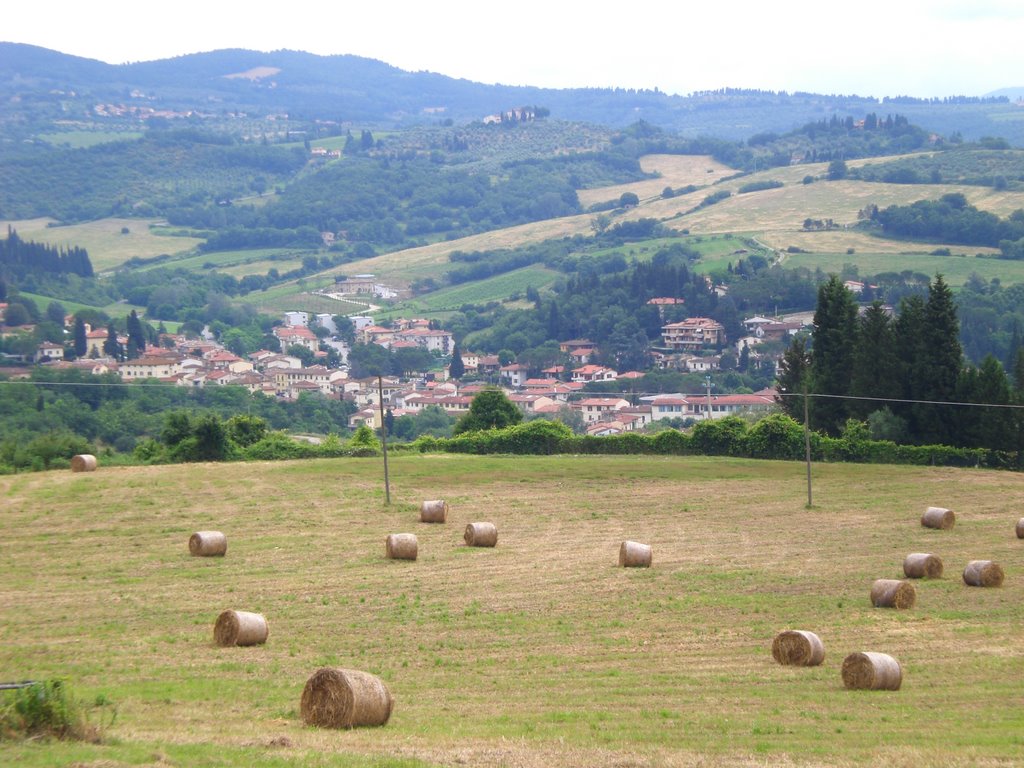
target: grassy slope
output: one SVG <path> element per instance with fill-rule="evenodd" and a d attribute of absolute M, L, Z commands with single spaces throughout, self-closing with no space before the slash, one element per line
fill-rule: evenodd
<path fill-rule="evenodd" d="M 100 272 L 118 267 L 132 257 L 151 257 L 163 254 L 174 254 L 190 250 L 203 241 L 195 238 L 163 236 L 153 226 L 159 222 L 149 220 L 110 218 L 88 223 L 56 227 L 47 227 L 48 219 L 38 219 L 8 222 L 0 220 L 0 229 L 5 237 L 8 224 L 14 227 L 22 239 L 47 243 L 57 247 L 78 246 L 87 249 L 95 272 Z M 129 228 L 129 234 L 120 234 L 123 227 Z"/>
<path fill-rule="evenodd" d="M 54 472 L 0 478 L 6 526 L 0 549 L 0 653 L 9 679 L 64 677 L 89 701 L 101 692 L 120 708 L 108 746 L 0 743 L 0 763 L 29 765 L 161 763 L 242 766 L 465 764 L 477 766 L 692 765 L 1011 765 L 1021 757 L 1023 659 L 1019 637 L 1024 597 L 1020 542 L 1013 535 L 1024 476 L 986 471 L 845 465 L 815 467 L 815 509 L 806 509 L 803 465 L 701 458 L 392 456 L 392 507 L 383 506 L 379 460 L 104 469 L 90 475 Z M 396 697 L 394 715 L 386 728 L 337 733 L 303 728 L 297 710 L 304 680 L 325 663 L 382 674 Z M 903 557 L 911 551 L 933 551 L 945 560 L 946 578 L 917 584 L 919 604 L 908 612 L 871 608 L 867 594 L 874 578 L 900 576 Z M 845 691 L 838 675 L 843 656 L 858 649 L 888 652 L 905 665 L 904 687 L 897 693 Z M 214 620 L 227 607 L 263 612 L 271 628 L 263 647 L 220 649 L 211 644 Z M 826 644 L 826 663 L 815 669 L 780 668 L 769 656 L 772 637 L 784 628 L 812 628 Z M 960 570 L 972 558 L 995 558 L 1008 572 L 1001 589 L 970 589 L 960 582 Z M 186 543 L 193 530 L 224 530 L 230 543 L 225 559 L 190 559 Z M 626 538 L 652 543 L 655 565 L 648 571 L 615 568 L 618 544 Z M 419 535 L 420 557 L 415 563 L 384 560 L 384 536 L 401 530 Z M 471 550 L 461 545 L 462 527 L 473 520 L 492 520 L 500 529 L 497 549 Z M 923 529 L 917 520 L 928 503 L 956 509 L 958 525 L 946 532 Z M 416 506 L 424 498 L 446 498 L 452 506 L 447 525 L 420 526 Z"/>
<path fill-rule="evenodd" d="M 1024 280 L 1024 268 L 1000 261 L 973 258 L 977 253 L 992 254 L 994 249 L 950 245 L 952 253 L 970 256 L 954 265 L 934 258 L 922 265 L 920 256 L 944 244 L 886 240 L 857 230 L 811 233 L 802 231 L 805 218 L 832 219 L 841 225 L 856 224 L 858 211 L 868 205 L 909 204 L 920 199 L 934 199 L 948 192 L 962 191 L 972 204 L 1003 216 L 1024 205 L 1024 193 L 996 191 L 982 187 L 948 185 L 899 185 L 851 181 L 802 183 L 804 176 L 826 177 L 827 163 L 777 168 L 714 184 L 687 195 L 662 200 L 660 190 L 667 186 L 677 187 L 717 181 L 729 172 L 708 157 L 687 158 L 681 163 L 671 156 L 656 155 L 644 159 L 645 170 L 662 172 L 662 178 L 644 183 L 641 205 L 629 210 L 610 213 L 612 222 L 650 217 L 659 219 L 675 229 L 702 235 L 731 232 L 749 233 L 770 247 L 783 251 L 792 244 L 812 252 L 812 256 L 802 258 L 799 263 L 818 267 L 836 270 L 844 263 L 863 264 L 861 272 L 914 270 L 929 274 L 939 271 L 964 279 L 974 270 L 987 279 L 999 276 L 1005 281 Z M 402 281 L 425 277 L 439 277 L 449 268 L 448 255 L 452 250 L 485 250 L 592 232 L 593 213 L 535 223 L 387 254 L 341 267 L 337 271 L 349 274 L 371 272 L 386 280 Z M 623 191 L 642 189 L 634 184 L 582 192 L 584 200 L 598 201 L 615 198 Z M 783 188 L 739 195 L 735 193 L 741 185 L 761 180 L 782 180 Z M 703 209 L 692 211 L 709 193 L 725 188 L 733 192 L 733 197 Z M 849 162 L 852 167 L 868 162 L 882 162 L 879 158 Z M 657 189 L 655 197 L 645 194 Z"/>

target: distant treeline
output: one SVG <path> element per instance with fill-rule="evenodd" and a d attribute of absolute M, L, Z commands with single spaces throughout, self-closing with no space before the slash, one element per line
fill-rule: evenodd
<path fill-rule="evenodd" d="M 962 193 L 948 193 L 936 201 L 921 200 L 907 206 L 892 205 L 884 209 L 873 209 L 870 216 L 890 236 L 930 240 L 941 242 L 1002 248 L 1004 258 L 1017 259 L 1024 257 L 1024 243 L 1020 242 L 1024 235 L 1024 209 L 1018 209 L 1005 219 L 986 211 L 982 211 L 969 204 Z"/>
<path fill-rule="evenodd" d="M 22 240 L 9 225 L 6 239 L 0 240 L 0 275 L 11 281 L 15 281 L 34 273 L 73 274 L 82 277 L 92 277 L 93 268 L 86 250 L 76 246 L 67 249 L 54 247 L 47 244 Z"/>

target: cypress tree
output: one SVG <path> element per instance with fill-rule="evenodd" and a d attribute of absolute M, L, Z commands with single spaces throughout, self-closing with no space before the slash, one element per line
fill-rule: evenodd
<path fill-rule="evenodd" d="M 835 274 L 819 288 L 815 314 L 811 360 L 810 389 L 813 393 L 840 397 L 817 398 L 812 402 L 811 415 L 812 425 L 831 434 L 840 434 L 850 413 L 848 402 L 841 397 L 849 393 L 857 331 L 857 307 L 852 294 Z"/>
<path fill-rule="evenodd" d="M 87 341 L 87 337 L 84 320 L 80 317 L 76 317 L 74 327 L 73 338 L 74 352 L 77 357 L 85 357 L 88 348 Z"/>
<path fill-rule="evenodd" d="M 115 360 L 120 360 L 122 356 L 121 346 L 118 340 L 116 330 L 112 321 L 107 328 L 107 337 L 103 345 L 103 353 Z"/>
<path fill-rule="evenodd" d="M 449 368 L 449 374 L 451 378 L 460 379 L 465 375 L 465 367 L 458 342 L 454 343 L 451 361 Z"/>
<path fill-rule="evenodd" d="M 135 309 L 133 309 L 128 316 L 126 322 L 128 341 L 128 348 L 127 355 L 128 359 L 134 359 L 142 355 L 146 348 L 145 334 L 140 320 Z"/>

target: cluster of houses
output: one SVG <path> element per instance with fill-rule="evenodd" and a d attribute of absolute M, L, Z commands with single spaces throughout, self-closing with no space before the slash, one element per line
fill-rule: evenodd
<path fill-rule="evenodd" d="M 436 406 L 456 418 L 468 411 L 474 396 L 485 387 L 497 384 L 526 416 L 565 417 L 574 413 L 590 435 L 607 435 L 639 430 L 661 419 L 709 419 L 744 413 L 764 413 L 774 408 L 776 393 L 771 389 L 751 394 L 715 394 L 711 392 L 624 396 L 590 394 L 584 390 L 590 383 L 641 379 L 643 372 L 621 371 L 593 362 L 598 353 L 594 343 L 582 338 L 559 343 L 567 364 L 550 367 L 533 376 L 527 366 L 517 363 L 501 364 L 497 356 L 462 351 L 461 356 L 470 384 L 448 378 L 446 367 L 413 380 L 351 378 L 347 367 L 348 345 L 336 338 L 337 330 L 332 315 L 289 311 L 274 332 L 282 348 L 306 347 L 316 362 L 310 366 L 294 355 L 263 350 L 242 357 L 227 350 L 215 340 L 164 334 L 159 347 L 150 347 L 138 359 L 116 362 L 103 353 L 107 330 L 88 330 L 86 355 L 76 361 L 64 361 L 61 345 L 45 343 L 38 347 L 36 362 L 80 368 L 94 374 L 114 372 L 127 381 L 151 380 L 191 387 L 235 385 L 279 399 L 294 400 L 307 392 L 349 401 L 358 408 L 349 425 L 380 427 L 382 405 L 396 417 Z M 714 370 L 720 357 L 706 353 L 727 344 L 723 325 L 707 318 L 693 317 L 663 325 L 663 342 L 655 356 L 661 366 L 690 371 Z M 420 347 L 443 359 L 451 356 L 455 342 L 450 332 L 433 327 L 426 319 L 395 320 L 387 327 L 376 324 L 371 316 L 351 317 L 357 341 L 389 348 Z M 745 337 L 736 343 L 753 347 L 771 339 L 782 339 L 803 327 L 803 323 L 756 317 L 745 320 Z M 341 367 L 328 368 L 322 343 L 338 351 Z M 319 324 L 332 335 L 322 339 L 310 328 Z"/>

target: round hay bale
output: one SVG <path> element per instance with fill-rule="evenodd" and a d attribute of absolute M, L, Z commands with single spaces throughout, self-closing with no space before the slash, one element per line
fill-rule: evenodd
<path fill-rule="evenodd" d="M 426 523 L 444 523 L 449 509 L 447 502 L 444 500 L 427 500 L 422 502 L 420 513 L 420 521 Z"/>
<path fill-rule="evenodd" d="M 1004 580 L 1004 570 L 996 563 L 989 560 L 975 560 L 968 563 L 963 573 L 963 580 L 968 586 L 989 587 L 998 587 L 1002 585 Z"/>
<path fill-rule="evenodd" d="M 878 690 L 899 690 L 902 682 L 902 670 L 898 661 L 888 654 L 873 652 L 858 652 L 848 655 L 843 661 L 841 673 L 845 687 L 849 689 Z"/>
<path fill-rule="evenodd" d="M 263 644 L 267 639 L 269 633 L 266 620 L 263 615 L 246 611 L 226 610 L 220 614 L 216 622 L 214 630 L 214 636 L 216 644 L 223 647 L 234 646 L 246 646 Z"/>
<path fill-rule="evenodd" d="M 465 543 L 469 546 L 484 547 L 492 547 L 496 546 L 498 534 L 496 527 L 493 523 L 487 522 L 475 522 L 467 525 L 464 534 Z"/>
<path fill-rule="evenodd" d="M 937 507 L 927 507 L 921 519 L 921 525 L 929 528 L 945 530 L 952 528 L 955 523 L 955 515 L 953 511 L 945 508 Z"/>
<path fill-rule="evenodd" d="M 879 579 L 874 582 L 871 589 L 871 601 L 874 606 L 901 609 L 908 609 L 913 607 L 916 601 L 916 590 L 912 582 L 892 579 Z"/>
<path fill-rule="evenodd" d="M 388 559 L 416 560 L 418 552 L 418 542 L 415 534 L 405 533 L 387 535 L 386 543 L 386 555 Z"/>
<path fill-rule="evenodd" d="M 1022 518 L 1017 522 L 1015 530 L 1017 538 L 1024 539 L 1024 518 Z"/>
<path fill-rule="evenodd" d="M 786 630 L 778 634 L 775 638 L 772 645 L 772 656 L 779 664 L 799 666 L 817 666 L 823 662 L 825 654 L 823 643 L 814 632 L 800 630 Z"/>
<path fill-rule="evenodd" d="M 198 531 L 191 535 L 189 541 L 189 549 L 191 556 L 198 556 L 207 557 L 214 556 L 223 556 L 226 554 L 227 542 L 225 534 L 219 531 Z"/>
<path fill-rule="evenodd" d="M 911 553 L 906 556 L 903 566 L 905 575 L 909 578 L 923 578 L 936 579 L 941 577 L 943 572 L 943 562 L 938 556 L 926 553 Z"/>
<path fill-rule="evenodd" d="M 393 697 L 383 681 L 371 674 L 361 671 L 326 667 L 318 670 L 308 679 L 301 696 L 300 711 L 304 722 L 309 725 L 332 728 L 352 728 L 362 726 L 383 726 L 388 722 L 393 708 Z"/>
<path fill-rule="evenodd" d="M 71 459 L 71 468 L 72 472 L 91 472 L 96 470 L 97 466 L 97 460 L 95 456 L 90 454 L 75 455 Z"/>
<path fill-rule="evenodd" d="M 650 567 L 652 562 L 652 549 L 650 545 L 627 540 L 621 543 L 619 553 L 619 567 Z"/>

